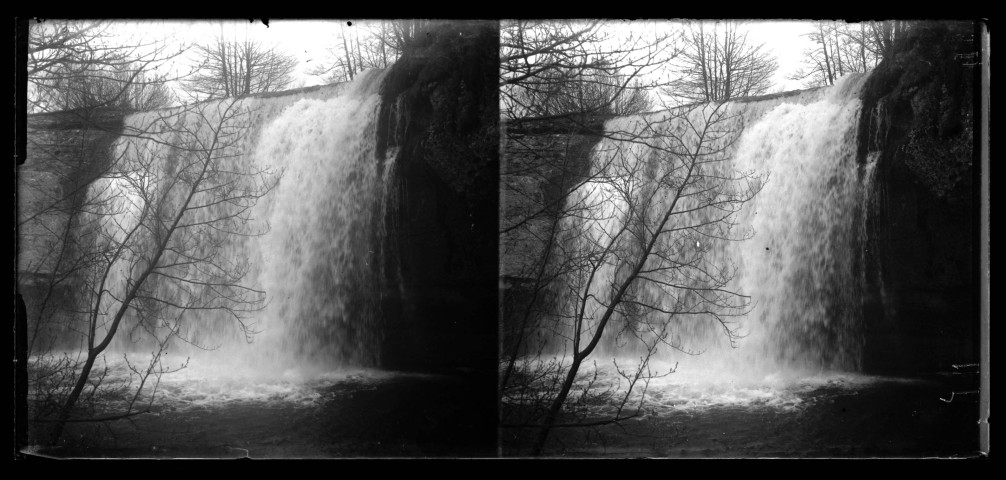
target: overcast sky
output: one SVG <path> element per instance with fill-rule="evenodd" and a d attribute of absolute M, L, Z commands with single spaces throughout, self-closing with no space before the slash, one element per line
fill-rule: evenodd
<path fill-rule="evenodd" d="M 815 46 L 805 35 L 812 30 L 810 21 L 760 21 L 751 23 L 748 27 L 750 41 L 764 43 L 776 57 L 779 65 L 775 78 L 775 91 L 788 91 L 802 88 L 801 82 L 787 79 L 786 77 L 792 75 L 796 70 L 800 69 L 803 56 L 805 51 Z"/>
<path fill-rule="evenodd" d="M 223 31 L 226 35 L 239 38 L 245 36 L 274 45 L 297 58 L 299 65 L 291 88 L 325 83 L 322 78 L 308 74 L 309 70 L 326 61 L 328 57 L 326 50 L 336 44 L 340 28 L 359 28 L 362 23 L 354 20 L 352 26 L 348 26 L 346 20 L 271 20 L 267 26 L 258 21 L 187 21 L 148 21 L 123 23 L 122 31 L 129 35 L 140 35 L 150 38 L 167 38 L 173 41 L 206 42 Z M 786 79 L 799 67 L 804 50 L 813 46 L 804 35 L 810 31 L 810 23 L 799 21 L 755 21 L 746 24 L 750 41 L 763 43 L 776 56 L 779 66 L 772 91 L 792 90 L 801 88 L 800 82 Z M 176 68 L 193 63 L 197 60 L 191 56 L 186 56 L 176 62 Z M 637 30 L 641 22 L 623 22 L 622 27 Z"/>

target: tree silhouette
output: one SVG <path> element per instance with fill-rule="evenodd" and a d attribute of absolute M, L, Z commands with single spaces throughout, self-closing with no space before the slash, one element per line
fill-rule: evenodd
<path fill-rule="evenodd" d="M 264 306 L 265 294 L 241 283 L 249 267 L 246 259 L 228 254 L 231 245 L 242 237 L 264 233 L 265 226 L 254 223 L 249 215 L 259 199 L 271 190 L 279 178 L 271 172 L 254 168 L 239 160 L 250 113 L 240 100 L 229 99 L 150 113 L 138 126 L 127 126 L 97 178 L 86 188 L 86 197 L 69 216 L 61 240 L 67 244 L 65 258 L 52 275 L 56 282 L 73 281 L 77 292 L 71 314 L 62 319 L 63 335 L 76 336 L 83 345 L 84 359 L 50 354 L 36 369 L 36 388 L 42 391 L 35 421 L 54 424 L 48 439 L 57 442 L 67 422 L 120 419 L 137 413 L 136 403 L 152 378 L 154 393 L 161 375 L 175 370 L 161 363 L 162 355 L 172 340 L 194 343 L 187 335 L 187 322 L 195 316 L 210 320 L 232 321 L 249 337 L 255 333 L 254 326 L 246 323 L 247 315 Z M 95 368 L 115 338 L 124 335 L 144 340 L 154 348 L 147 366 L 127 365 L 140 380 L 124 412 L 95 418 L 76 408 L 84 393 L 91 399 L 101 388 L 109 367 Z"/>
<path fill-rule="evenodd" d="M 668 95 L 692 102 L 721 102 L 741 97 L 765 94 L 772 85 L 772 76 L 778 67 L 776 61 L 762 46 L 750 42 L 738 23 L 730 21 L 712 23 L 701 22 L 691 25 L 684 37 L 684 47 L 681 59 L 683 76 L 665 91 Z"/>
<path fill-rule="evenodd" d="M 896 39 L 902 37 L 910 27 L 910 22 L 900 21 L 864 22 L 853 24 L 829 21 L 816 21 L 813 26 L 813 30 L 805 35 L 816 45 L 804 52 L 803 67 L 789 77 L 794 80 L 802 80 L 807 87 L 834 85 L 836 81 L 844 75 L 851 73 L 864 73 L 878 65 L 880 61 L 893 55 L 893 46 Z"/>
<path fill-rule="evenodd" d="M 249 40 L 228 40 L 220 34 L 212 43 L 196 45 L 196 50 L 200 58 L 195 74 L 185 82 L 189 93 L 200 99 L 211 99 L 241 97 L 253 94 L 286 90 L 293 81 L 292 74 L 298 65 L 296 59 L 274 48 L 268 48 L 260 43 Z"/>
<path fill-rule="evenodd" d="M 530 452 L 541 455 L 553 428 L 613 424 L 640 415 L 649 380 L 670 373 L 651 370 L 649 362 L 661 347 L 683 349 L 673 336 L 675 330 L 697 322 L 713 322 L 732 342 L 737 334 L 729 318 L 747 313 L 750 299 L 729 288 L 734 269 L 728 260 L 713 255 L 715 243 L 744 240 L 751 232 L 739 231 L 733 221 L 734 214 L 761 189 L 761 179 L 748 172 L 735 172 L 730 166 L 730 152 L 743 127 L 740 118 L 727 113 L 725 105 L 717 103 L 622 119 L 595 148 L 589 173 L 569 182 L 571 193 L 536 230 L 544 244 L 538 260 L 525 260 L 531 299 L 503 305 L 516 310 L 503 349 L 508 354 L 501 366 L 504 427 L 537 430 Z M 623 390 L 605 385 L 583 372 L 602 344 L 641 356 L 636 366 L 614 365 L 627 387 Z M 615 407 L 599 420 L 588 407 L 602 400 Z"/>

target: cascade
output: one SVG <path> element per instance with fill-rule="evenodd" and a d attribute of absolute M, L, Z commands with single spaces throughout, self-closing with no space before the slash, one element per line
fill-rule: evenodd
<path fill-rule="evenodd" d="M 625 293 L 623 306 L 616 311 L 598 347 L 598 357 L 638 359 L 647 351 L 639 339 L 653 338 L 652 326 L 668 323 L 667 344 L 660 347 L 652 362 L 679 366 L 679 373 L 706 381 L 751 382 L 800 377 L 831 371 L 855 372 L 859 366 L 863 235 L 873 164 L 860 165 L 856 158 L 856 134 L 861 105 L 857 95 L 865 76 L 849 76 L 834 86 L 784 95 L 611 119 L 605 126 L 607 134 L 592 151 L 592 179 L 569 196 L 566 208 L 584 208 L 591 213 L 567 219 L 567 251 L 599 250 L 614 237 L 616 251 L 597 271 L 588 287 L 586 276 L 567 275 L 558 281 L 590 292 L 586 303 L 587 325 L 596 325 L 620 282 L 632 273 L 632 256 L 645 247 L 644 219 L 651 233 L 662 212 L 678 201 L 664 228 L 691 227 L 662 237 L 640 274 L 660 282 L 636 282 Z M 667 284 L 717 288 L 738 294 L 718 298 L 723 321 L 738 334 L 732 343 L 713 316 L 681 311 L 696 305 L 709 305 L 688 300 L 715 290 L 696 290 L 686 293 Z M 687 185 L 698 194 L 677 199 L 673 193 L 684 177 L 680 158 L 701 143 L 702 183 Z M 736 208 L 728 222 L 713 222 L 724 208 L 697 208 L 704 204 Z M 722 284 L 701 283 L 699 266 L 724 278 Z M 741 206 L 725 201 L 731 195 L 742 195 L 752 187 L 758 192 Z M 685 265 L 694 259 L 702 259 L 695 267 Z M 589 334 L 581 335 L 581 344 L 586 345 Z"/>
<path fill-rule="evenodd" d="M 166 110 L 140 113 L 126 117 L 124 133 L 114 145 L 115 172 L 91 185 L 91 196 L 99 206 L 85 230 L 108 246 L 123 241 L 144 213 L 145 196 L 164 196 L 163 211 L 177 211 L 185 196 L 177 186 L 200 170 L 184 168 L 210 144 L 217 148 L 211 170 L 213 190 L 198 191 L 190 205 L 208 205 L 185 213 L 180 224 L 187 225 L 221 218 L 209 229 L 194 226 L 173 235 L 161 263 L 177 265 L 193 260 L 205 284 L 175 281 L 166 275 L 151 275 L 147 292 L 160 299 L 195 301 L 200 308 L 189 309 L 176 318 L 184 341 L 174 340 L 169 352 L 212 358 L 212 365 L 265 375 L 313 366 L 323 369 L 344 365 L 375 366 L 379 362 L 386 200 L 394 172 L 394 152 L 376 159 L 375 138 L 383 71 L 368 71 L 352 82 L 279 94 L 208 102 Z M 148 247 L 121 255 L 105 281 L 112 297 L 121 298 L 129 282 L 150 260 Z M 149 351 L 149 336 L 140 334 L 137 313 L 129 314 L 113 348 L 123 351 Z M 132 244 L 155 245 L 160 237 L 158 227 L 137 229 Z M 244 300 L 231 311 L 218 309 L 220 294 Z M 240 289 L 212 289 L 239 274 Z M 101 312 L 107 321 L 118 304 L 112 301 Z M 175 267 L 163 273 L 195 272 Z M 216 206 L 218 193 L 230 199 Z M 149 215 L 143 224 L 156 224 Z"/>

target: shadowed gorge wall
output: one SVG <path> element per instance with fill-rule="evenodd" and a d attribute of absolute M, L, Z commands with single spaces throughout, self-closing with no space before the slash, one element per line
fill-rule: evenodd
<path fill-rule="evenodd" d="M 492 373 L 496 358 L 497 304 L 497 224 L 499 160 L 497 68 L 498 64 L 498 24 L 494 22 L 452 23 L 432 27 L 388 72 L 382 92 L 382 107 L 378 130 L 378 152 L 397 151 L 397 181 L 390 194 L 396 207 L 391 207 L 386 218 L 390 240 L 388 257 L 397 259 L 385 274 L 386 282 L 399 285 L 400 297 L 391 300 L 399 314 L 387 316 L 382 363 L 393 368 L 413 369 L 423 365 L 435 368 L 483 368 Z"/>
<path fill-rule="evenodd" d="M 866 332 L 864 367 L 869 372 L 921 372 L 948 369 L 951 363 L 977 362 L 978 318 L 975 275 L 978 266 L 973 231 L 978 205 L 974 200 L 975 170 L 973 166 L 975 75 L 978 69 L 972 22 L 919 24 L 897 45 L 894 57 L 881 63 L 864 85 L 859 141 L 860 162 L 870 155 L 879 155 L 868 224 L 870 242 L 867 248 L 868 297 L 864 301 Z"/>

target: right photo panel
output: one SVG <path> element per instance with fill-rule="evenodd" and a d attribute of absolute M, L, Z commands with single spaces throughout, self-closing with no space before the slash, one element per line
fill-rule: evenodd
<path fill-rule="evenodd" d="M 500 22 L 500 339 L 499 376 L 500 452 L 503 457 L 967 457 L 979 455 L 980 335 L 979 254 L 980 126 L 981 36 L 975 22 L 873 21 L 619 21 L 505 20 Z"/>

